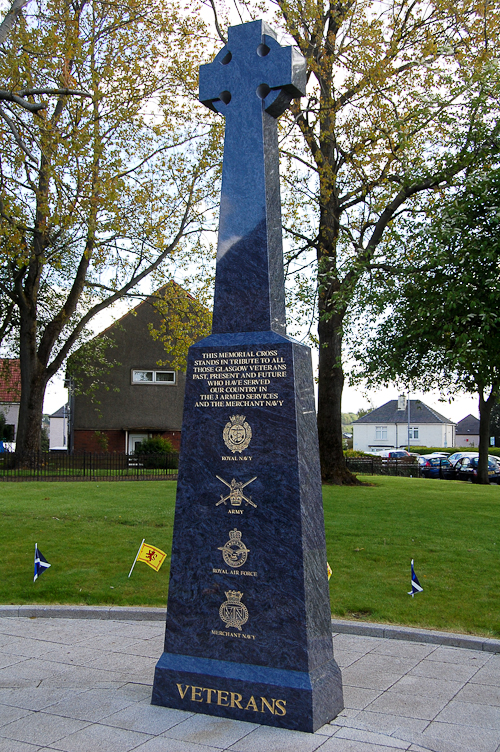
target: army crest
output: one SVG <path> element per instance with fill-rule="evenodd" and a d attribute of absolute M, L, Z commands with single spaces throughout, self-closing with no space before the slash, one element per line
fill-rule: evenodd
<path fill-rule="evenodd" d="M 222 554 L 225 563 L 231 567 L 239 567 L 246 563 L 249 551 L 249 550 L 241 540 L 242 533 L 236 529 L 229 531 L 229 541 L 227 541 L 223 547 L 218 547 Z"/>
<path fill-rule="evenodd" d="M 256 480 L 257 476 L 244 483 L 240 481 L 237 481 L 233 478 L 230 484 L 218 475 L 216 475 L 216 478 L 226 485 L 229 489 L 229 493 L 225 496 L 221 495 L 220 499 L 216 504 L 217 507 L 221 504 L 225 504 L 229 500 L 231 505 L 237 507 L 241 506 L 242 502 L 244 501 L 246 505 L 250 505 L 256 508 L 257 506 L 252 500 L 250 496 L 246 496 L 243 492 L 244 488 L 255 480 Z"/>
<path fill-rule="evenodd" d="M 243 593 L 238 591 L 227 591 L 225 593 L 227 600 L 220 606 L 219 611 L 220 619 L 225 622 L 226 627 L 235 627 L 241 631 L 241 626 L 248 621 L 249 615 L 248 610 L 241 600 Z"/>
<path fill-rule="evenodd" d="M 251 428 L 247 422 L 245 422 L 245 416 L 236 415 L 229 418 L 230 419 L 223 429 L 223 438 L 226 445 L 232 452 L 240 452 L 247 448 L 252 438 L 252 432 Z"/>

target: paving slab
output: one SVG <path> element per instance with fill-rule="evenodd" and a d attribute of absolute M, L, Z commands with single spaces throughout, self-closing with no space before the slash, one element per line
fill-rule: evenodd
<path fill-rule="evenodd" d="M 138 747 L 152 737 L 132 731 L 96 724 L 92 724 L 80 730 L 65 736 L 51 745 L 51 749 L 60 750 L 64 752 L 128 752 Z"/>
<path fill-rule="evenodd" d="M 13 722 L 4 726 L 0 727 L 0 736 L 9 739 L 26 742 L 32 744 L 49 745 L 60 739 L 81 729 L 87 724 L 83 722 L 73 719 L 62 718 L 45 713 L 39 712 L 31 714 L 27 717 Z"/>
<path fill-rule="evenodd" d="M 200 714 L 194 714 L 171 728 L 162 735 L 184 741 L 199 744 L 205 744 L 220 749 L 227 749 L 260 727 L 256 724 Z"/>
<path fill-rule="evenodd" d="M 33 745 L 8 739 L 0 739 L 0 752 L 38 752 L 41 748 L 37 745 Z"/>
<path fill-rule="evenodd" d="M 349 633 L 334 631 L 334 650 L 342 668 L 346 706 L 340 715 L 313 735 L 150 705 L 154 665 L 162 650 L 163 619 L 146 620 L 140 609 L 118 617 L 90 609 L 65 617 L 66 610 L 60 608 L 54 616 L 49 616 L 50 609 L 36 610 L 37 618 L 29 619 L 11 609 L 8 618 L 0 618 L 0 752 L 130 752 L 308 752 L 482 752 L 500 752 L 500 656 L 478 638 L 475 642 L 464 638 L 464 647 L 457 647 L 446 639 L 437 644 L 438 632 L 417 641 L 415 629 L 407 641 L 382 624 L 357 630 L 355 623 Z"/>

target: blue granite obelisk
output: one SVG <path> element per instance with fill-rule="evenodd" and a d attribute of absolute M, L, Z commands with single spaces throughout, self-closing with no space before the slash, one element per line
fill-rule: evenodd
<path fill-rule="evenodd" d="M 341 675 L 333 656 L 324 526 L 311 359 L 309 349 L 286 337 L 277 130 L 276 119 L 294 98 L 304 94 L 306 82 L 305 59 L 293 48 L 280 46 L 268 25 L 258 21 L 229 28 L 228 43 L 210 64 L 200 67 L 200 101 L 226 117 L 226 124 L 213 324 L 213 334 L 190 348 L 188 363 L 164 653 L 156 665 L 152 702 L 159 705 L 311 732 L 333 718 L 343 709 Z"/>

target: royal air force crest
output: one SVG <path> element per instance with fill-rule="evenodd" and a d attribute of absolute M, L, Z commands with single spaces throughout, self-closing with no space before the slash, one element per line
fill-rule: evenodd
<path fill-rule="evenodd" d="M 227 600 L 220 606 L 219 613 L 221 620 L 225 623 L 227 627 L 235 627 L 241 631 L 242 625 L 248 621 L 249 615 L 248 610 L 241 600 L 243 593 L 238 591 L 227 591 L 225 593 Z"/>
<path fill-rule="evenodd" d="M 241 452 L 247 448 L 252 438 L 252 431 L 250 426 L 245 420 L 245 416 L 237 415 L 231 417 L 225 426 L 223 432 L 223 438 L 226 445 L 231 452 Z"/>
<path fill-rule="evenodd" d="M 241 567 L 247 560 L 249 550 L 241 540 L 242 533 L 236 529 L 229 531 L 229 541 L 226 542 L 224 546 L 217 549 L 221 551 L 225 563 L 231 567 Z"/>

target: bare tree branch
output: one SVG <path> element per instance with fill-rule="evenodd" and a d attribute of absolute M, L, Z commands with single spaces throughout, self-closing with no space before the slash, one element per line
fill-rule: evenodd
<path fill-rule="evenodd" d="M 34 166 L 38 166 L 38 161 L 36 158 L 23 142 L 17 129 L 14 123 L 10 117 L 0 107 L 0 117 L 2 117 L 7 124 L 14 137 L 15 141 L 22 150 L 32 162 Z"/>
<path fill-rule="evenodd" d="M 29 0 L 13 0 L 12 4 L 0 25 L 0 45 L 4 43 L 8 35 L 15 24 L 24 7 L 28 4 Z"/>

